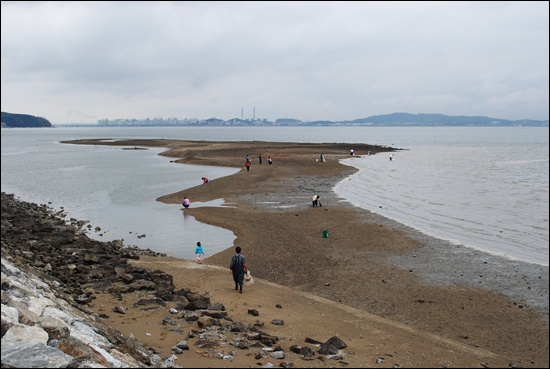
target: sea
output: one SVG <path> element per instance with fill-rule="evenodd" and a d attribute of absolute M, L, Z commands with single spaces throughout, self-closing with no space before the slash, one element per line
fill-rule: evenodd
<path fill-rule="evenodd" d="M 201 166 L 173 163 L 174 159 L 157 155 L 165 149 L 127 150 L 113 144 L 105 146 L 64 144 L 60 141 L 97 138 L 113 141 L 117 139 L 168 139 L 216 141 L 254 141 L 320 143 L 347 143 L 358 157 L 351 158 L 345 154 L 337 159 L 358 169 L 356 173 L 338 183 L 334 189 L 335 195 L 354 205 L 406 225 L 428 235 L 483 252 L 548 267 L 549 260 L 549 127 L 378 127 L 356 126 L 300 127 L 58 127 L 52 128 L 5 128 L 1 130 L 1 191 L 14 194 L 22 200 L 47 205 L 66 214 L 67 219 L 87 220 L 86 230 L 89 237 L 100 241 L 122 240 L 127 247 L 133 245 L 185 259 L 194 259 L 195 244 L 200 241 L 207 256 L 232 247 L 236 236 L 229 230 L 199 222 L 183 211 L 180 204 L 165 204 L 155 201 L 158 197 L 200 185 L 202 176 L 213 180 L 236 173 L 240 168 Z M 388 153 L 372 155 L 358 151 L 353 145 L 359 143 L 385 146 L 397 149 L 391 161 Z M 192 202 L 192 207 L 224 205 L 224 198 L 208 202 Z M 259 153 L 242 153 L 254 157 Z"/>

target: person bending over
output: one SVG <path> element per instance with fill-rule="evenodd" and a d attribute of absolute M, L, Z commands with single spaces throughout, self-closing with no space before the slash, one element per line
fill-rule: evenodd
<path fill-rule="evenodd" d="M 322 207 L 320 200 L 320 196 L 318 195 L 314 195 L 312 198 L 312 203 L 313 207 L 318 207 L 316 206 Z"/>

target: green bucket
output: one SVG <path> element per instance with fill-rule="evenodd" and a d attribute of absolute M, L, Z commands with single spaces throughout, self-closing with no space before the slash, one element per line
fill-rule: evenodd
<path fill-rule="evenodd" d="M 323 233 L 323 238 L 328 238 L 328 230 L 324 230 Z"/>

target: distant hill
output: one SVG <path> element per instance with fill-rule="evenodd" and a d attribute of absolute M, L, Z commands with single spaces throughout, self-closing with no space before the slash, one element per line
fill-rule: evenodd
<path fill-rule="evenodd" d="M 52 127 L 52 125 L 47 119 L 30 115 L 22 114 L 16 114 L 4 112 L 1 112 L 1 123 L 2 127 L 10 128 L 23 127 L 29 128 L 34 127 Z"/>
<path fill-rule="evenodd" d="M 441 114 L 413 114 L 400 112 L 384 115 L 379 115 L 353 120 L 345 123 L 366 125 L 385 126 L 549 126 L 549 121 L 526 120 L 509 120 L 494 118 L 483 116 L 449 116 Z"/>

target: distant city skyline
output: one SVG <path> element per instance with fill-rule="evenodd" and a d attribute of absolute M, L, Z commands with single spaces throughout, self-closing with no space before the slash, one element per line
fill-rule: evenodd
<path fill-rule="evenodd" d="M 227 120 L 216 118 L 202 119 L 184 119 L 170 118 L 166 119 L 162 118 L 146 119 L 128 119 L 100 120 L 97 124 L 105 126 L 113 125 L 120 126 L 144 126 L 157 125 L 170 126 L 193 125 L 229 126 L 250 125 L 336 125 L 348 125 L 352 124 L 359 125 L 387 126 L 392 125 L 410 126 L 415 125 L 420 126 L 424 125 L 439 126 L 453 125 L 458 126 L 476 125 L 481 126 L 548 126 L 548 120 L 544 121 L 532 120 L 506 120 L 493 117 L 469 116 L 450 116 L 439 114 L 422 114 L 395 113 L 391 114 L 367 117 L 347 121 L 330 121 L 326 120 L 312 121 L 302 121 L 298 119 L 286 118 L 279 118 L 273 121 L 268 120 L 264 118 L 260 119 L 234 118 Z"/>

